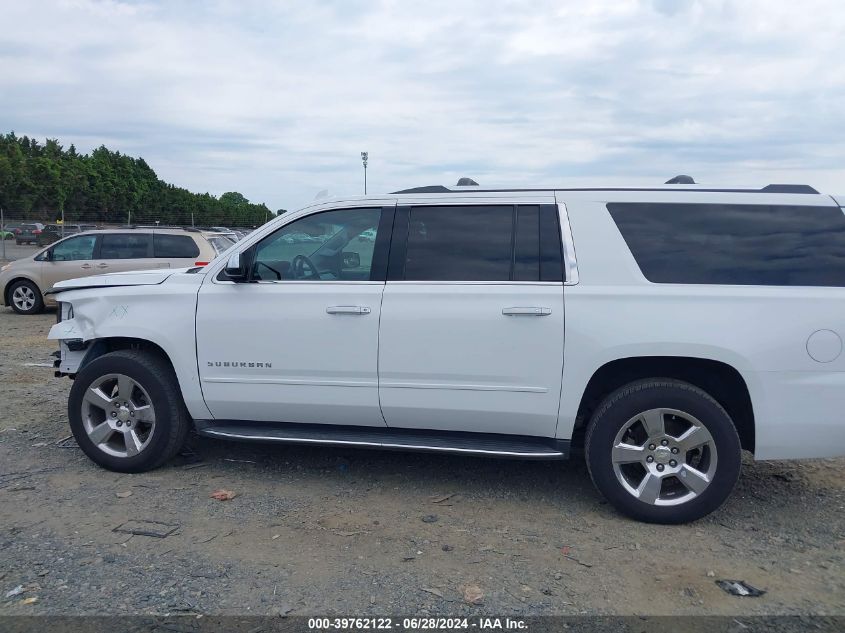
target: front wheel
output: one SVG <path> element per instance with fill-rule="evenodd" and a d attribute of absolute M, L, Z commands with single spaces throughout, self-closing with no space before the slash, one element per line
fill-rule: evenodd
<path fill-rule="evenodd" d="M 176 455 L 184 443 L 190 425 L 173 368 L 159 355 L 145 351 L 122 350 L 100 356 L 84 367 L 76 376 L 69 396 L 68 409 L 71 430 L 80 447 L 90 459 L 104 468 L 119 472 L 143 472 L 157 468 Z"/>
<path fill-rule="evenodd" d="M 597 488 L 618 510 L 638 520 L 655 523 L 677 524 L 696 520 L 716 510 L 729 496 L 739 476 L 741 464 L 741 446 L 736 430 L 728 414 L 719 403 L 704 391 L 690 384 L 670 379 L 651 379 L 630 383 L 608 396 L 597 409 L 587 429 L 585 447 L 588 469 Z"/>
<path fill-rule="evenodd" d="M 42 311 L 44 307 L 43 299 L 40 290 L 36 284 L 27 280 L 16 282 L 9 290 L 10 305 L 17 314 L 30 315 L 38 313 Z"/>

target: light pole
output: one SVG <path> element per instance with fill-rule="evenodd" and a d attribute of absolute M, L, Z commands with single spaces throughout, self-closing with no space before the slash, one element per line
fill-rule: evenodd
<path fill-rule="evenodd" d="M 363 165 L 364 171 L 364 194 L 367 195 L 367 172 L 368 156 L 368 152 L 361 152 L 361 157 Z"/>

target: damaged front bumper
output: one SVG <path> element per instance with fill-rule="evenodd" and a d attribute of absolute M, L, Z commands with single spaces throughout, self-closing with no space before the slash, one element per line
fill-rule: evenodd
<path fill-rule="evenodd" d="M 74 320 L 72 304 L 65 302 L 59 302 L 57 309 L 57 323 L 49 330 L 48 339 L 59 341 L 59 350 L 53 354 L 57 357 L 53 364 L 56 370 L 53 374 L 57 377 L 68 376 L 73 378 L 82 364 L 90 346 L 90 342 L 83 339 L 79 324 Z"/>

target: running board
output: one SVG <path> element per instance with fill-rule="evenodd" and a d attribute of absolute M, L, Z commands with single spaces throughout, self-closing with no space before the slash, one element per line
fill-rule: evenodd
<path fill-rule="evenodd" d="M 201 436 L 241 441 L 272 442 L 405 451 L 449 453 L 522 459 L 559 460 L 568 458 L 570 441 L 527 436 L 407 429 L 393 429 L 382 427 L 341 426 L 313 424 L 284 424 L 280 423 L 209 420 L 195 420 L 195 427 Z"/>

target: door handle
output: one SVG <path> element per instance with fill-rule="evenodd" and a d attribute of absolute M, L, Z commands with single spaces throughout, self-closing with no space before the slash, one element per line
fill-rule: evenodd
<path fill-rule="evenodd" d="M 91 264 L 84 264 L 80 266 L 82 267 L 80 268 L 84 269 L 88 269 L 92 268 Z"/>
<path fill-rule="evenodd" d="M 551 308 L 541 307 L 511 307 L 502 309 L 502 314 L 506 316 L 546 316 L 551 314 L 552 312 Z"/>
<path fill-rule="evenodd" d="M 331 306 L 326 308 L 326 312 L 329 314 L 338 314 L 361 315 L 369 314 L 372 310 L 368 307 L 362 306 Z"/>
<path fill-rule="evenodd" d="M 109 264 L 101 263 L 96 266 L 99 268 L 107 268 Z"/>

